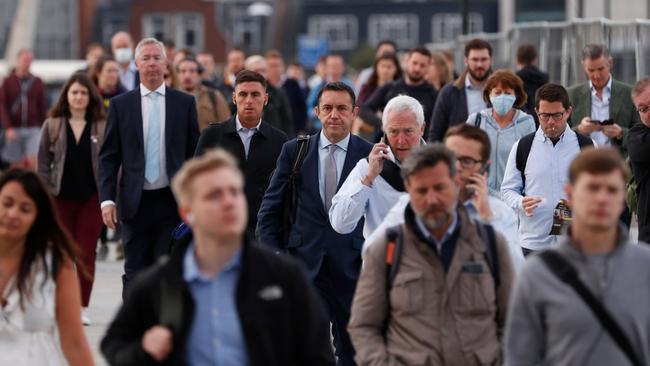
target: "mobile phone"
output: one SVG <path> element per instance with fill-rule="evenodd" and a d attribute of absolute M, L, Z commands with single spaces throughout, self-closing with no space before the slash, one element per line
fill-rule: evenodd
<path fill-rule="evenodd" d="M 614 123 L 613 119 L 599 120 L 593 120 L 592 118 L 591 122 L 594 123 L 602 125 L 613 125 Z"/>
<path fill-rule="evenodd" d="M 490 164 L 488 163 L 486 163 L 482 165 L 481 168 L 478 172 L 478 174 L 482 174 L 480 175 L 486 174 L 484 173 L 488 171 Z M 474 193 L 474 189 L 468 188 L 467 187 L 466 192 L 467 197 L 471 197 Z"/>

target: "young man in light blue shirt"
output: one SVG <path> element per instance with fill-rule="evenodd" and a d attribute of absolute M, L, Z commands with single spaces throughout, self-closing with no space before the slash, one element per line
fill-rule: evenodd
<path fill-rule="evenodd" d="M 578 136 L 574 131 L 567 127 L 567 121 L 572 111 L 567 93 L 563 86 L 555 84 L 546 84 L 537 91 L 535 104 L 540 123 L 540 127 L 535 133 L 523 173 L 517 166 L 517 151 L 519 144 L 527 137 L 524 137 L 514 144 L 509 156 L 501 188 L 502 199 L 519 214 L 519 237 L 525 256 L 534 251 L 544 250 L 557 243 L 558 235 L 550 235 L 554 217 L 554 211 L 561 199 L 567 199 L 563 188 L 568 182 L 568 169 L 573 159 L 580 151 Z"/>

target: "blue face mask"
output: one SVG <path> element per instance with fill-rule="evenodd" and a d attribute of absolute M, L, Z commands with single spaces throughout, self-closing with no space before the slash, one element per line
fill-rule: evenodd
<path fill-rule="evenodd" d="M 508 112 L 513 106 L 515 101 L 516 101 L 516 97 L 512 95 L 503 93 L 497 96 L 490 96 L 490 100 L 494 110 L 499 116 L 505 116 Z"/>

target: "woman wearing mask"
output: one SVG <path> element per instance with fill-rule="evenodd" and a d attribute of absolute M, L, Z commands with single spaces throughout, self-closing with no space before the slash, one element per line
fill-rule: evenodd
<path fill-rule="evenodd" d="M 94 277 L 95 255 L 96 243 L 102 227 L 101 211 L 98 204 L 97 181 L 98 155 L 103 141 L 105 126 L 104 111 L 101 99 L 92 83 L 85 74 L 76 73 L 65 84 L 57 102 L 50 112 L 50 117 L 43 123 L 38 158 L 38 172 L 43 178 L 56 198 L 57 207 L 63 222 L 79 247 L 80 258 L 89 276 L 80 276 L 81 302 L 84 308 L 82 316 L 85 325 L 91 324 L 86 311 L 89 303 Z"/>
<path fill-rule="evenodd" d="M 114 97 L 127 92 L 126 88 L 122 86 L 119 77 L 119 64 L 111 56 L 104 56 L 98 60 L 94 67 L 91 77 L 92 81 L 96 85 L 100 95 L 103 99 L 103 105 L 107 111 L 110 104 L 110 100 Z"/>
<path fill-rule="evenodd" d="M 36 173 L 26 170 L 14 169 L 5 172 L 0 178 L 0 363 L 4 365 L 93 365 L 93 358 L 79 318 L 80 300 L 76 266 L 76 254 L 72 241 L 59 223 L 52 198 Z"/>
<path fill-rule="evenodd" d="M 488 181 L 489 192 L 496 196 L 500 196 L 500 188 L 509 154 L 514 143 L 522 137 L 535 131 L 535 124 L 532 116 L 518 109 L 526 104 L 527 96 L 523 88 L 523 81 L 510 70 L 496 70 L 487 81 L 483 93 L 483 98 L 490 107 L 479 112 L 471 114 L 468 118 L 467 123 L 472 124 L 486 131 L 491 141 L 491 151 Z"/>

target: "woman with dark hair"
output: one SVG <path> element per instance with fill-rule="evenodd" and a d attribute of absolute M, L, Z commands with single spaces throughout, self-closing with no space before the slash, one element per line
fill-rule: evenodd
<path fill-rule="evenodd" d="M 111 56 L 104 56 L 95 63 L 93 68 L 91 78 L 103 100 L 104 107 L 108 110 L 109 105 L 112 98 L 128 91 L 123 85 L 122 87 L 119 76 L 119 64 Z"/>
<path fill-rule="evenodd" d="M 488 179 L 488 186 L 491 194 L 501 198 L 500 189 L 509 155 L 512 147 L 520 138 L 536 131 L 533 117 L 520 109 L 526 103 L 527 95 L 523 87 L 523 82 L 513 71 L 502 69 L 495 72 L 489 77 L 483 91 L 483 99 L 488 104 L 488 108 L 469 115 L 467 122 L 484 130 L 489 136 L 491 143 L 490 161 Z"/>
<path fill-rule="evenodd" d="M 80 282 L 83 310 L 82 314 L 84 325 L 91 323 L 86 314 L 93 283 L 96 243 L 102 227 L 101 211 L 98 202 L 97 176 L 98 166 L 98 155 L 103 141 L 106 122 L 101 98 L 89 78 L 84 73 L 76 73 L 65 84 L 57 102 L 50 112 L 50 117 L 43 123 L 38 158 L 38 172 L 43 178 L 56 199 L 57 206 L 63 222 L 79 246 L 81 259 L 90 276 L 80 276 Z"/>
<path fill-rule="evenodd" d="M 402 71 L 397 57 L 391 53 L 385 53 L 376 59 L 373 65 L 373 70 L 367 82 L 362 86 L 357 99 L 357 105 L 362 105 L 372 94 L 376 90 L 386 84 L 402 77 Z"/>
<path fill-rule="evenodd" d="M 79 267 L 74 246 L 66 231 L 61 228 L 53 201 L 42 181 L 34 172 L 21 169 L 12 169 L 0 176 L 0 350 L 2 365 L 93 365 L 93 359 L 80 320 L 80 296 L 75 266 Z"/>

